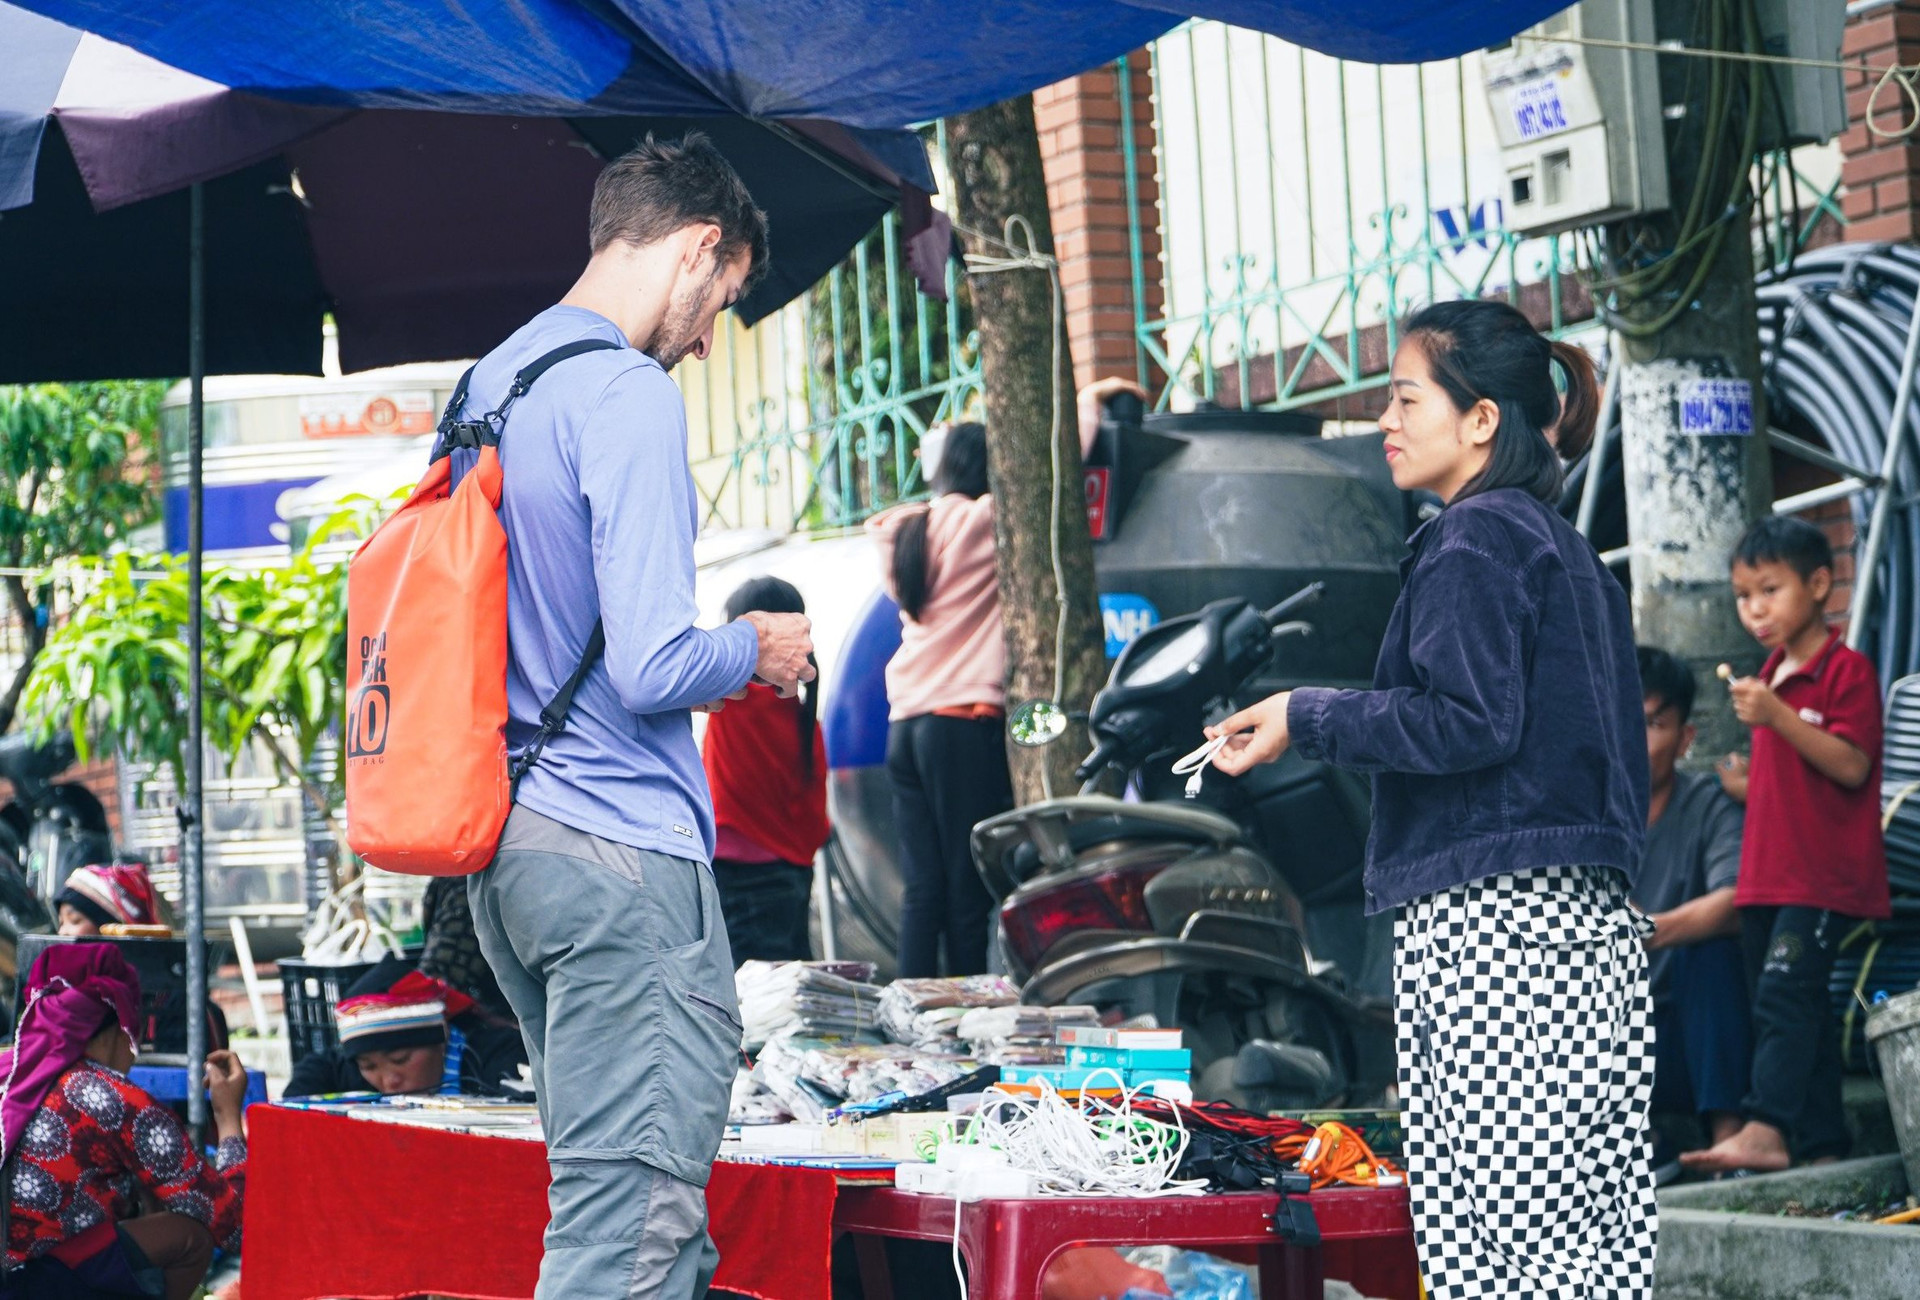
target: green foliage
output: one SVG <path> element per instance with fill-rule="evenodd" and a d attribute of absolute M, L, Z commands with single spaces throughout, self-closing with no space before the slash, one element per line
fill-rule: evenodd
<path fill-rule="evenodd" d="M 283 567 L 254 569 L 209 565 L 204 574 L 204 718 L 209 742 L 232 759 L 252 740 L 264 740 L 288 777 L 300 781 L 316 746 L 344 710 L 346 655 L 346 539 L 366 535 L 379 516 L 382 504 L 360 497 L 315 529 L 310 542 Z M 120 555 L 103 562 L 99 575 L 43 649 L 20 703 L 23 722 L 42 738 L 69 727 L 84 754 L 111 747 L 128 759 L 168 764 L 180 777 L 186 739 L 189 689 L 188 584 L 185 562 L 179 558 Z M 338 791 L 308 790 L 326 809 Z"/>
<path fill-rule="evenodd" d="M 165 382 L 112 382 L 67 385 L 51 384 L 0 387 L 0 564 L 34 569 L 58 558 L 102 553 L 124 540 L 129 531 L 153 518 L 155 496 L 141 476 L 128 470 L 137 450 L 150 459 L 157 444 L 153 436 Z"/>
<path fill-rule="evenodd" d="M 0 568 L 36 570 L 67 557 L 102 553 L 121 543 L 130 531 L 152 517 L 155 497 L 151 488 L 156 426 L 164 382 L 118 382 L 69 385 L 50 384 L 0 387 Z M 20 664 L 0 693 L 0 732 L 11 726 L 18 700 L 44 640 L 46 588 L 13 571 L 0 580 L 6 608 L 19 630 Z"/>

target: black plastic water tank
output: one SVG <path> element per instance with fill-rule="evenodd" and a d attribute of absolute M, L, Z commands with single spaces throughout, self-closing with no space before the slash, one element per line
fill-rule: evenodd
<path fill-rule="evenodd" d="M 1407 497 L 1393 488 L 1377 434 L 1323 439 L 1319 418 L 1288 412 L 1205 411 L 1147 416 L 1142 425 L 1108 425 L 1089 463 L 1112 462 L 1119 507 L 1108 538 L 1094 547 L 1098 584 L 1109 610 L 1130 608 L 1128 598 L 1144 599 L 1162 619 L 1193 612 L 1214 599 L 1239 595 L 1267 607 L 1316 579 L 1326 583 L 1325 597 L 1305 615 L 1316 627 L 1316 636 L 1289 642 L 1275 672 L 1290 682 L 1368 683 L 1400 581 L 1399 568 L 1411 522 Z"/>

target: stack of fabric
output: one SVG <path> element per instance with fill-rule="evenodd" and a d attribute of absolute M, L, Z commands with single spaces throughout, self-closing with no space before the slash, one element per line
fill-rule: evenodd
<path fill-rule="evenodd" d="M 965 1013 L 976 1008 L 1013 1006 L 1018 1003 L 1018 990 L 1006 977 L 997 975 L 980 975 L 959 977 L 900 979 L 884 988 L 879 1003 L 879 1025 L 889 1040 L 951 1055 L 960 1053 L 958 1027 Z"/>
<path fill-rule="evenodd" d="M 785 962 L 748 961 L 736 972 L 736 987 L 746 1043 L 751 1049 L 782 1035 L 821 1038 L 875 1038 L 881 989 L 870 982 L 875 971 L 871 963 Z"/>
<path fill-rule="evenodd" d="M 957 1036 L 969 1044 L 973 1055 L 983 1063 L 1002 1065 L 1059 1065 L 1065 1061 L 1065 1048 L 1056 1040 L 1059 1029 L 1071 1026 L 1098 1026 L 1098 1011 L 1090 1006 L 1047 1007 L 1016 1005 L 968 1010 L 957 1023 Z"/>

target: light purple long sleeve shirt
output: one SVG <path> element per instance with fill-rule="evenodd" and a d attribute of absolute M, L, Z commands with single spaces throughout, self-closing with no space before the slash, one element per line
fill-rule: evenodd
<path fill-rule="evenodd" d="M 575 829 L 629 846 L 710 863 L 714 834 L 710 795 L 692 732 L 690 709 L 746 686 L 757 661 L 757 633 L 744 622 L 709 631 L 696 627 L 694 543 L 699 524 L 697 491 L 688 465 L 685 410 L 678 388 L 654 360 L 631 348 L 616 324 L 582 307 L 554 306 L 541 313 L 480 361 L 473 375 L 465 412 L 473 420 L 496 408 L 518 370 L 556 347 L 585 338 L 608 338 L 620 349 L 584 354 L 553 366 L 509 411 L 501 444 L 504 484 L 500 515 L 509 540 L 509 747 L 518 755 L 538 731 L 540 711 L 575 670 L 596 618 L 604 620 L 607 650 L 582 682 L 565 725 L 518 787 L 518 802 Z M 471 467 L 476 453 L 455 452 L 456 473 Z"/>

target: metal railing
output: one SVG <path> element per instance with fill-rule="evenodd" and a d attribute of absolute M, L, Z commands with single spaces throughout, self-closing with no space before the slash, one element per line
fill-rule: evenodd
<path fill-rule="evenodd" d="M 690 454 L 703 502 L 702 527 L 761 527 L 777 531 L 833 529 L 853 525 L 880 509 L 923 492 L 917 452 L 920 436 L 934 423 L 959 418 L 979 399 L 979 345 L 963 276 L 950 261 L 945 269 L 945 301 L 921 293 L 905 263 L 898 213 L 889 215 L 849 256 L 801 299 L 750 331 L 730 319 L 713 357 L 681 376 L 692 428 L 706 427 L 704 446 L 698 436 Z"/>
<path fill-rule="evenodd" d="M 1525 238 L 1505 226 L 1504 171 L 1474 56 L 1410 67 L 1349 63 L 1219 22 L 1190 22 L 1152 45 L 1153 140 L 1135 133 L 1126 58 L 1118 60 L 1138 378 L 1155 381 L 1154 409 L 1209 403 L 1283 408 L 1324 403 L 1379 387 L 1403 317 L 1423 301 L 1504 293 L 1559 336 L 1596 329 L 1579 238 Z M 945 301 L 920 294 L 905 263 L 898 217 L 892 214 L 806 296 L 750 331 L 729 320 L 711 359 L 682 367 L 704 527 L 783 531 L 846 528 L 893 502 L 922 494 L 917 440 L 930 424 L 962 415 L 979 399 L 979 349 L 963 273 L 948 265 Z M 1808 241 L 1823 217 L 1839 221 L 1837 165 L 1816 156 L 1818 176 L 1793 165 L 1755 169 L 1775 216 L 1756 230 L 1756 256 L 1779 263 Z M 1160 199 L 1140 202 L 1141 153 L 1150 147 Z M 1144 232 L 1157 226 L 1163 253 L 1149 260 Z M 1147 313 L 1150 283 L 1163 290 L 1164 311 Z"/>

